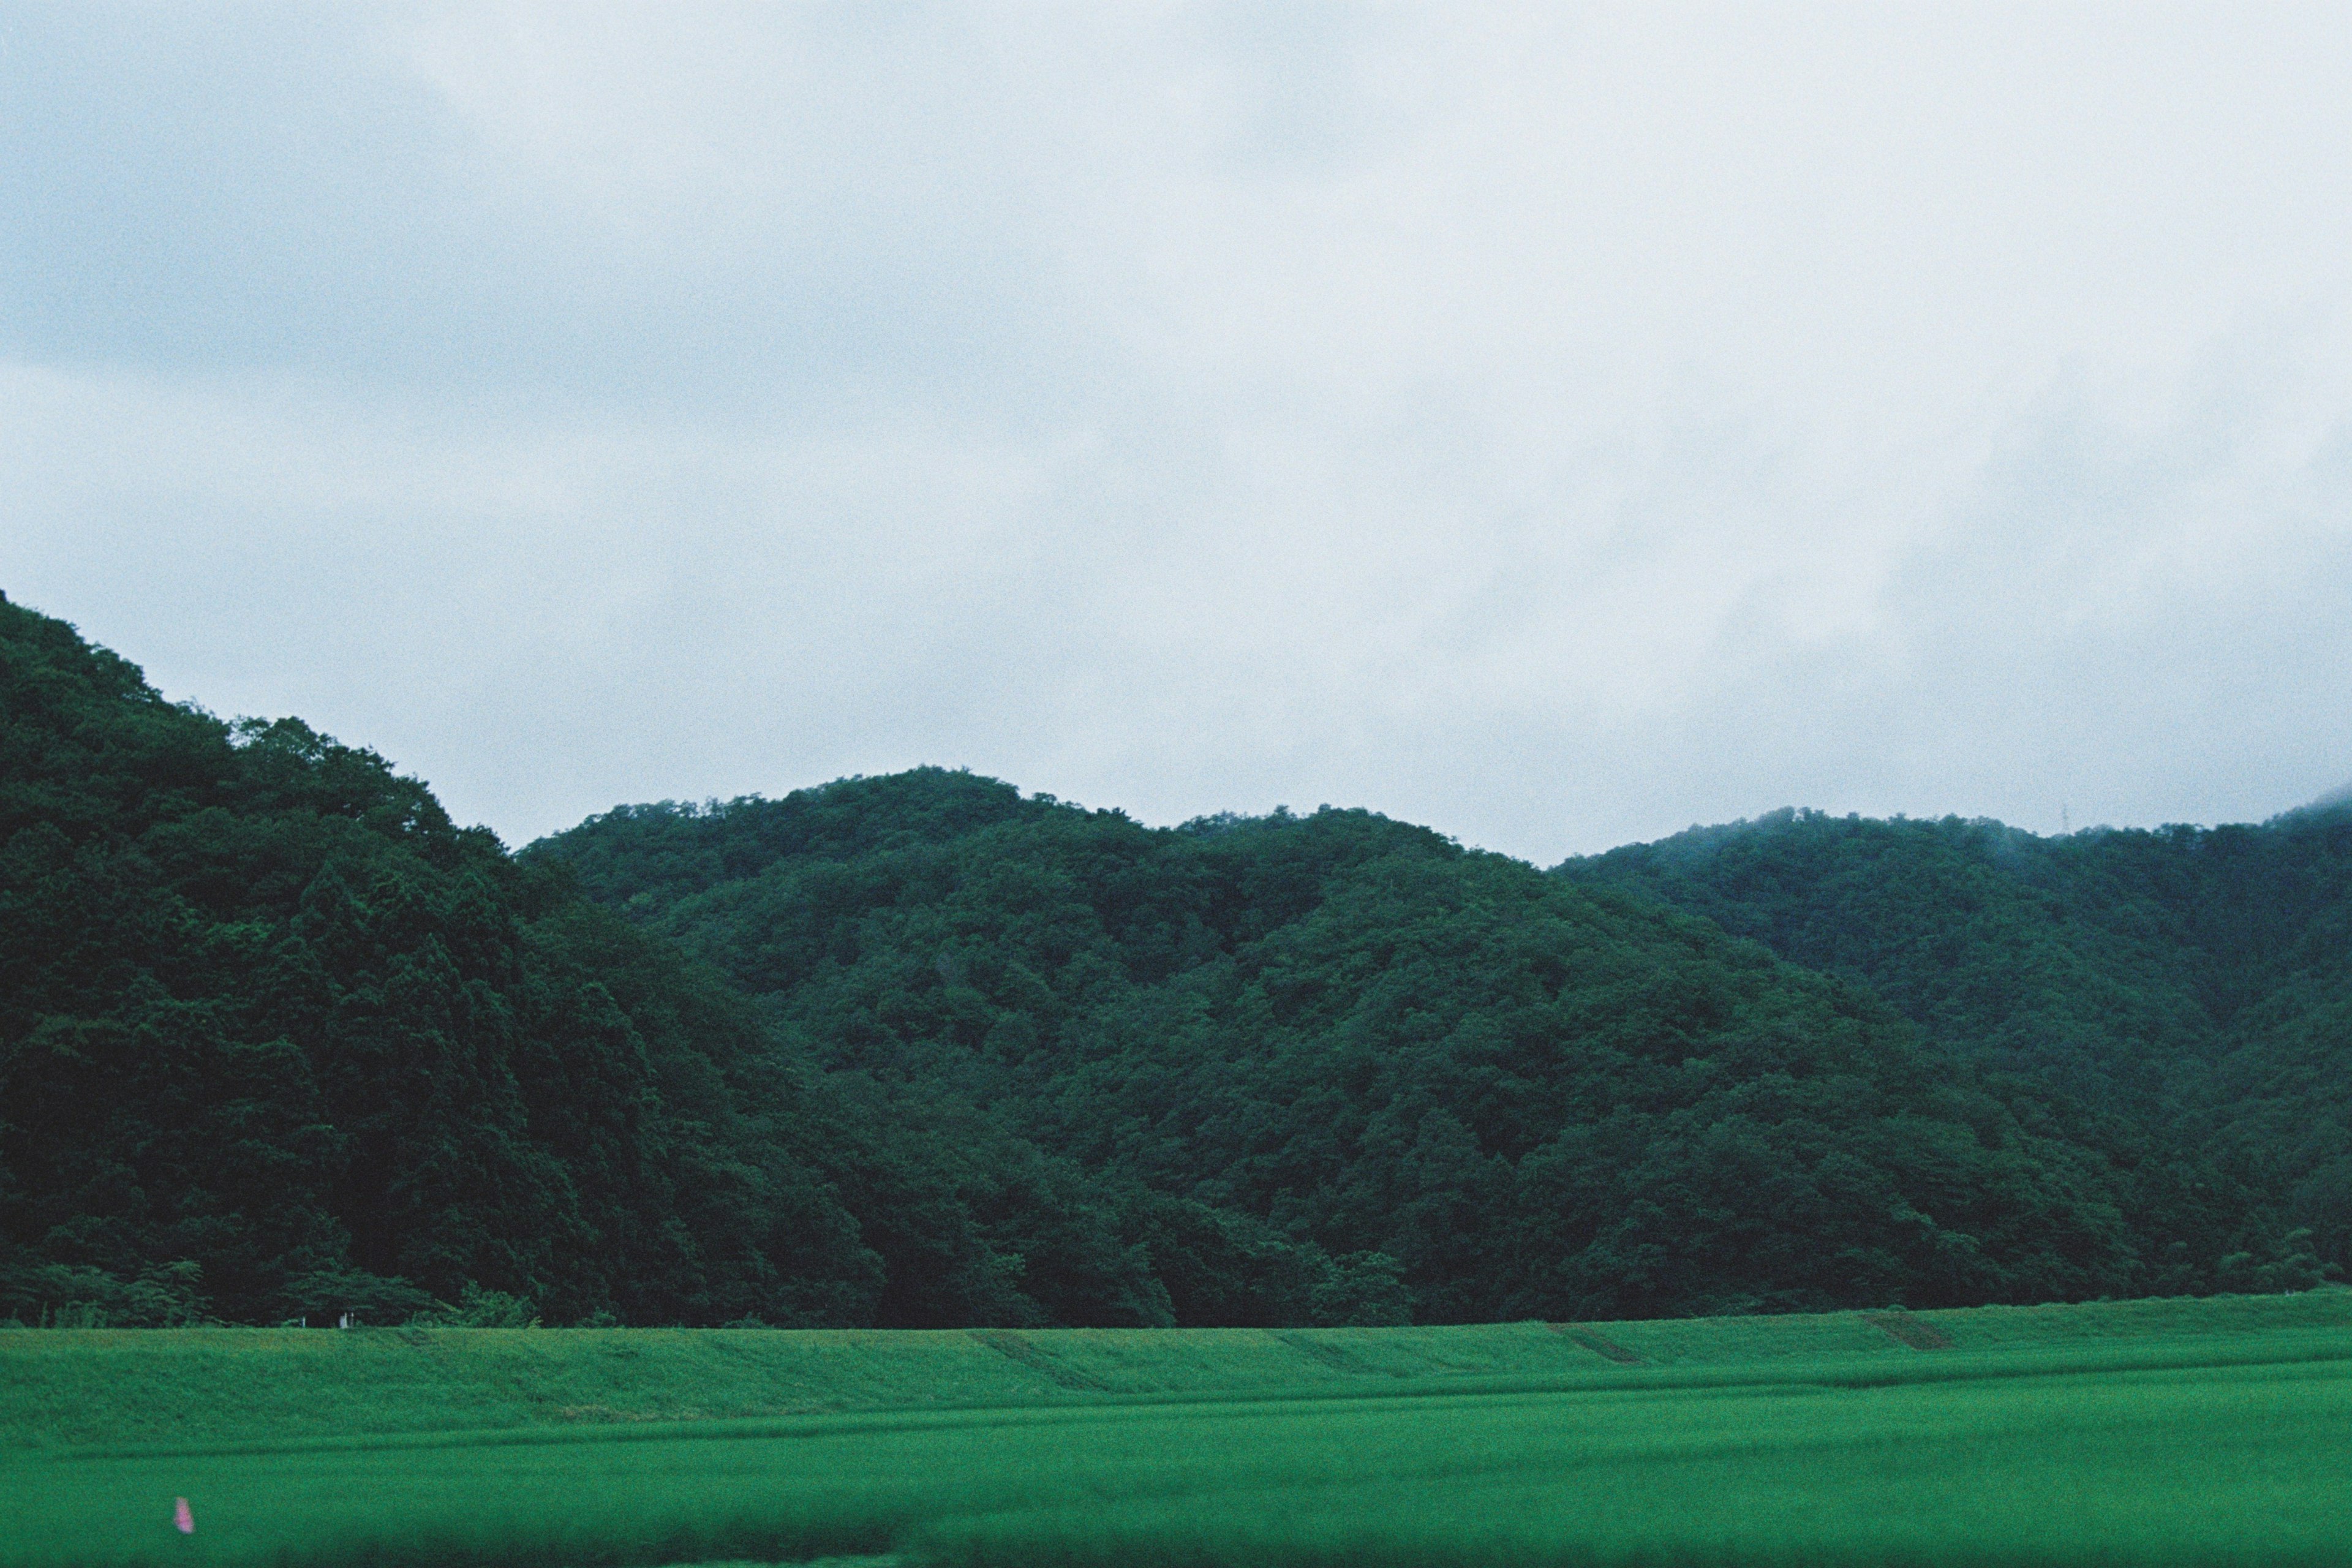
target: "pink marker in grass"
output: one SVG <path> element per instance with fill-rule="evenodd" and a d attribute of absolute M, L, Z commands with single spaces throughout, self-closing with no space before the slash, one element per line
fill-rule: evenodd
<path fill-rule="evenodd" d="M 176 1498 L 173 1518 L 174 1526 L 182 1534 L 193 1534 L 194 1530 L 192 1510 L 186 1497 Z"/>

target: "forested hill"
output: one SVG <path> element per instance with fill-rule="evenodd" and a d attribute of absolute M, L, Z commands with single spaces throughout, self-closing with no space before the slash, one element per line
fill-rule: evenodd
<path fill-rule="evenodd" d="M 2267 1214 L 2116 1118 L 2061 1117 L 2031 1088 L 1990 1081 L 1921 1040 L 1866 989 L 1799 970 L 1654 902 L 1587 888 L 1360 811 L 1204 821 L 1158 831 L 959 773 L 923 772 L 699 809 L 663 805 L 616 810 L 533 848 L 570 863 L 591 895 L 685 946 L 751 995 L 790 1051 L 917 1105 L 961 1104 L 1088 1175 L 1194 1204 L 1187 1226 L 1246 1226 L 1370 1269 L 1393 1260 L 1418 1318 L 1573 1317 L 2194 1289 L 2298 1278 Z M 1140 1237 L 1184 1316 L 1217 1311 L 1186 1284 L 1188 1237 L 1146 1227 Z"/>
<path fill-rule="evenodd" d="M 1794 811 L 1620 849 L 1559 868 L 1574 884 L 1636 889 L 1766 944 L 1785 959 L 1871 986 L 1946 1050 L 2060 1089 L 2086 1109 L 2130 1119 L 2171 1147 L 2220 1167 L 2291 1224 L 2309 1228 L 2319 1257 L 2352 1271 L 2352 804 L 2340 796 L 2257 826 L 2084 832 L 2048 839 L 1985 821 L 1876 821 Z"/>
<path fill-rule="evenodd" d="M 2130 1108 L 2088 1110 L 1909 1024 L 1864 984 L 1813 973 L 1644 894 L 1581 884 L 1356 811 L 1147 828 L 965 774 L 929 770 L 708 808 L 627 807 L 511 857 L 488 832 L 457 828 L 423 784 L 294 721 L 226 722 L 163 700 L 124 659 L 0 598 L 0 1322 L 370 1320 L 926 1325 L 1377 1322 L 2024 1300 L 2288 1283 L 2311 1277 L 2269 1205 L 2145 1131 Z"/>
<path fill-rule="evenodd" d="M 487 831 L 457 829 L 423 785 L 290 720 L 231 725 L 161 700 L 131 665 L 51 620 L 0 600 L 0 1321 L 274 1321 L 355 1311 L 378 1323 L 433 1311 L 476 1320 L 829 1321 L 874 1316 L 887 1299 L 886 1263 L 859 1205 L 941 1205 L 914 1258 L 985 1264 L 954 1211 L 950 1177 L 880 1148 L 860 1114 L 805 1084 L 774 1055 L 747 1003 L 577 894 L 560 872 L 517 864 Z"/>

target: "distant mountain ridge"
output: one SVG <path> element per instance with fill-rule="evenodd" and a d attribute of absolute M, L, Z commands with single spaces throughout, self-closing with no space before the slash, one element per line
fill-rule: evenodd
<path fill-rule="evenodd" d="M 1625 1317 L 2276 1289 L 2320 1279 L 2345 1155 L 2322 1110 L 2343 1099 L 2341 843 L 2336 818 L 2063 848 L 1973 825 L 1751 824 L 1549 874 L 1360 810 L 1213 818 L 1162 830 L 933 768 L 709 806 L 624 806 L 510 856 L 487 832 L 457 828 L 424 784 L 293 720 L 231 724 L 159 697 L 131 665 L 52 619 L 0 600 L 0 1321 L 140 1323 L 302 1319 L 878 1325 L 1278 1325 Z"/>

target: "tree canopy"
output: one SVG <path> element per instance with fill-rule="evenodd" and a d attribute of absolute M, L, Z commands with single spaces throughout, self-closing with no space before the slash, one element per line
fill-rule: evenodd
<path fill-rule="evenodd" d="M 2339 1270 L 2352 1267 L 2352 806 L 2340 802 L 2290 813 L 2262 826 L 2089 831 L 2047 839 L 1982 820 L 1882 821 L 1790 811 L 1567 863 L 1559 874 L 1578 884 L 1638 890 L 1767 945 L 1783 958 L 1874 989 L 1944 1051 L 2052 1093 L 2079 1141 L 2143 1149 L 2141 1164 L 2176 1191 L 2145 1190 L 2151 1243 L 2180 1247 L 2234 1226 L 2242 1233 L 2225 1278 L 2241 1286 L 2310 1276 L 2314 1258 Z M 2309 1235 L 2284 1245 L 2280 1225 Z"/>
<path fill-rule="evenodd" d="M 979 1189 L 1024 1173 L 971 1170 L 971 1144 L 895 1133 L 772 1047 L 753 1006 L 712 974 L 582 897 L 560 865 L 518 863 L 485 831 L 456 828 L 424 785 L 291 720 L 232 725 L 159 698 L 132 666 L 54 621 L 0 601 L 0 1318 L 77 1313 L 117 1321 L 275 1321 L 356 1310 L 375 1320 L 522 1303 L 553 1321 L 824 1323 L 1041 1317 L 988 1226 L 1068 1198 L 1042 1175 L 1014 1194 Z"/>
<path fill-rule="evenodd" d="M 0 1320 L 148 1322 L 304 1318 L 878 1325 L 1349 1323 L 2027 1301 L 2307 1282 L 2352 1233 L 2352 1143 L 2343 1132 L 2347 832 L 2339 820 L 2052 843 L 1972 826 L 1779 819 L 1545 872 L 1360 810 L 1210 818 L 1166 829 L 937 768 L 710 805 L 623 806 L 511 856 L 488 831 L 457 827 L 424 784 L 293 720 L 228 722 L 159 697 L 131 663 L 0 599 Z"/>
<path fill-rule="evenodd" d="M 2127 1215 L 2135 1178 L 2110 1150 L 2070 1139 L 2045 1095 L 1937 1052 L 1868 988 L 1807 972 L 1653 900 L 1563 879 L 1360 811 L 1207 820 L 1168 830 L 1030 796 L 997 782 L 932 770 L 706 807 L 638 806 L 605 815 L 530 851 L 571 864 L 589 894 L 686 948 L 751 995 L 793 1053 L 919 1102 L 969 1105 L 1099 1182 L 1139 1186 L 1398 1281 L 1403 1308 L 1423 1321 L 2014 1300 L 2209 1286 L 2236 1232 L 2208 1237 L 2193 1269 L 2174 1279 Z M 1213 1310 L 1170 1280 L 1181 1321 Z"/>

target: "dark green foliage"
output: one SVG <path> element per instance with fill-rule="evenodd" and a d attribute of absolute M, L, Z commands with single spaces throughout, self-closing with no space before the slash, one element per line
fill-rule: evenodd
<path fill-rule="evenodd" d="M 776 1324 L 1156 1323 L 1170 1321 L 1168 1298 L 1122 1205 L 976 1109 L 855 1075 L 826 1077 L 776 1042 L 750 1003 L 714 974 L 580 896 L 569 868 L 514 861 L 486 831 L 457 829 L 423 785 L 292 721 L 230 725 L 159 698 L 131 666 L 52 620 L 0 601 L 0 1320 L 137 1323 L 409 1319 Z M 892 838 L 985 820 L 1009 790 L 911 806 Z"/>
<path fill-rule="evenodd" d="M 2025 1301 L 2307 1284 L 2352 1244 L 2352 1096 L 2336 1068 L 2351 1009 L 2341 819 L 2048 845 L 1966 826 L 1782 824 L 1549 875 L 1360 811 L 1207 819 L 1166 831 L 937 769 L 719 805 L 623 807 L 516 856 L 451 822 L 422 784 L 291 720 L 229 724 L 160 699 L 123 660 L 0 600 L 0 1321 L 319 1321 L 941 1326 L 1347 1325 Z"/>
<path fill-rule="evenodd" d="M 1636 889 L 1769 945 L 1783 958 L 1871 986 L 1949 1052 L 2050 1089 L 2070 1139 L 2104 1151 L 2127 1175 L 2123 1205 L 2147 1242 L 2150 1289 L 2286 1289 L 2352 1264 L 2352 810 L 2340 805 L 2294 813 L 2262 826 L 2086 832 L 2048 840 L 1984 821 L 1873 821 L 1791 812 L 1617 850 L 1560 868 L 1576 883 Z"/>
<path fill-rule="evenodd" d="M 727 973 L 799 1053 L 902 1104 L 958 1105 L 1101 1184 L 1183 1323 L 1587 1317 L 2074 1298 L 2129 1290 L 2147 1270 L 2121 1208 L 2125 1181 L 2105 1157 L 2065 1142 L 2041 1104 L 1919 1050 L 1910 1029 L 1864 991 L 1801 972 L 1705 924 L 1357 811 L 1146 829 L 1118 815 L 1021 798 L 1008 786 L 935 770 L 706 808 L 636 807 L 594 819 L 530 852 L 572 865 L 588 891 Z"/>
<path fill-rule="evenodd" d="M 394 1320 L 475 1290 L 502 1290 L 560 1320 L 602 1310 L 658 1321 L 853 1321 L 871 1308 L 880 1271 L 822 1172 L 793 1151 L 813 1135 L 794 1086 L 756 1058 L 760 1032 L 739 999 L 568 889 L 560 873 L 516 866 L 487 833 L 456 829 L 421 785 L 290 721 L 232 727 L 157 698 L 131 667 L 55 622 L 0 603 L 0 1315 L 162 1322 L 213 1314 L 250 1321 L 342 1314 Z"/>

